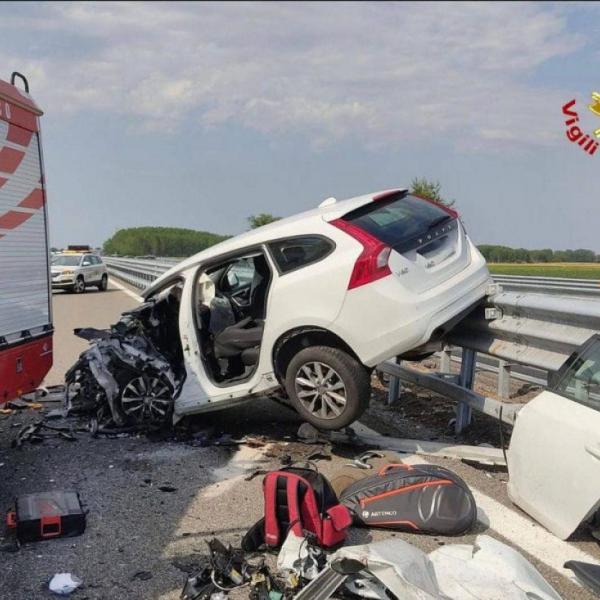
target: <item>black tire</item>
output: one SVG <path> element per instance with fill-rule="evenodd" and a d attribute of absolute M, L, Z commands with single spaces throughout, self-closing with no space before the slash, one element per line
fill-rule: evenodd
<path fill-rule="evenodd" d="M 76 280 L 75 284 L 74 284 L 72 289 L 73 293 L 79 294 L 85 292 L 85 282 L 82 276 L 80 275 L 79 275 Z"/>
<path fill-rule="evenodd" d="M 302 350 L 293 357 L 286 370 L 285 385 L 289 397 L 294 407 L 303 419 L 320 429 L 333 430 L 346 427 L 359 418 L 368 406 L 371 392 L 370 379 L 367 369 L 354 358 L 341 349 L 325 346 L 314 346 Z M 340 396 L 344 397 L 344 403 L 340 401 Z M 322 374 L 319 382 L 319 368 Z M 307 385 L 306 381 L 313 385 Z M 311 373 L 313 377 L 309 379 Z"/>
<path fill-rule="evenodd" d="M 108 277 L 105 273 L 104 275 L 103 273 L 100 284 L 97 286 L 99 291 L 106 291 L 108 286 Z"/>

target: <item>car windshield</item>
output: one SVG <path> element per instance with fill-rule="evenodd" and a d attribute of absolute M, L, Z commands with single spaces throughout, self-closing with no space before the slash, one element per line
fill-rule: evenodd
<path fill-rule="evenodd" d="M 417 237 L 425 234 L 432 228 L 452 220 L 453 216 L 442 208 L 433 203 L 411 195 L 402 195 L 385 200 L 372 202 L 355 210 L 344 216 L 344 220 L 354 224 L 386 244 L 400 251 L 406 246 L 412 246 L 411 242 Z"/>
<path fill-rule="evenodd" d="M 55 257 L 52 261 L 52 265 L 57 266 L 78 266 L 80 261 L 81 257 L 80 255 L 63 255 Z"/>

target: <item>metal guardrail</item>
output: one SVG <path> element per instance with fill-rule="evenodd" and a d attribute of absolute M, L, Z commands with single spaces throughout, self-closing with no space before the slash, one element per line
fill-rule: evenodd
<path fill-rule="evenodd" d="M 476 310 L 457 326 L 448 337 L 448 343 L 463 348 L 462 359 L 452 355 L 451 347 L 447 347 L 441 354 L 441 374 L 425 373 L 403 365 L 388 362 L 378 366 L 378 370 L 391 375 L 389 391 L 390 401 L 395 401 L 400 393 L 400 380 L 416 383 L 457 400 L 456 432 L 460 432 L 470 421 L 472 409 L 500 418 L 507 423 L 512 423 L 520 405 L 503 402 L 509 395 L 511 377 L 539 385 L 545 385 L 545 379 L 536 375 L 556 371 L 573 351 L 600 329 L 600 293 L 600 281 L 562 278 L 494 275 L 493 279 L 502 287 L 502 291 L 489 297 L 486 305 Z M 177 259 L 139 259 L 104 257 L 109 273 L 139 288 L 144 288 L 177 263 Z M 498 373 L 498 400 L 481 396 L 471 390 L 476 368 Z M 515 363 L 539 369 L 535 375 L 511 371 Z M 461 360 L 461 372 L 458 376 L 449 374 L 451 361 Z M 476 361 L 478 352 L 498 360 L 497 366 L 486 360 Z"/>
<path fill-rule="evenodd" d="M 441 371 L 446 373 L 424 373 L 399 364 L 385 363 L 377 368 L 398 380 L 389 382 L 389 403 L 397 401 L 400 392 L 399 381 L 407 381 L 433 390 L 458 401 L 455 431 L 459 434 L 470 422 L 472 408 L 511 424 L 521 406 L 501 401 L 508 398 L 510 370 L 514 362 L 547 372 L 546 379 L 561 367 L 567 358 L 595 333 L 600 331 L 600 300 L 592 297 L 579 297 L 520 291 L 495 293 L 487 299 L 487 306 L 482 305 L 461 322 L 448 336 L 448 343 L 463 348 L 460 376 L 448 376 L 452 351 L 449 346 L 442 352 Z M 498 359 L 498 400 L 484 397 L 472 391 L 475 369 L 483 364 L 476 361 L 478 352 Z M 521 374 L 521 379 L 535 379 L 529 375 L 525 377 Z"/>
<path fill-rule="evenodd" d="M 537 292 L 547 294 L 556 294 L 578 296 L 600 296 L 600 280 L 559 278 L 555 277 L 527 276 L 519 276 L 492 274 L 492 278 L 501 285 L 505 291 L 526 291 Z"/>
<path fill-rule="evenodd" d="M 508 361 L 531 366 L 548 371 L 556 371 L 572 353 L 592 335 L 600 330 L 600 300 L 593 298 L 582 298 L 519 292 L 501 292 L 489 297 L 488 308 L 481 307 L 466 318 L 448 335 L 449 344 L 463 347 Z"/>
<path fill-rule="evenodd" d="M 174 266 L 177 262 L 167 262 L 168 259 L 164 260 L 160 259 L 155 260 L 149 259 L 135 259 L 111 257 L 103 257 L 103 261 L 106 265 L 110 275 L 116 276 L 120 279 L 140 289 L 144 289 L 165 272 Z"/>

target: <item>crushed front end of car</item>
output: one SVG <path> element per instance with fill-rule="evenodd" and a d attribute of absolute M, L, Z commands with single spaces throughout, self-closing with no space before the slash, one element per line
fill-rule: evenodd
<path fill-rule="evenodd" d="M 132 427 L 142 429 L 159 428 L 171 422 L 175 400 L 181 391 L 186 375 L 178 328 L 178 318 L 181 288 L 175 285 L 133 310 L 123 313 L 120 321 L 105 330 L 91 328 L 75 329 L 74 334 L 92 343 L 65 375 L 65 402 L 69 412 L 88 413 L 92 415 L 92 427 Z"/>

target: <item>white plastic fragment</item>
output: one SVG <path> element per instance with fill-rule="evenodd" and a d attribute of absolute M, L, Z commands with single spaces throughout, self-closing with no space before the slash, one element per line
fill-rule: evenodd
<path fill-rule="evenodd" d="M 296 536 L 294 532 L 290 531 L 283 544 L 280 550 L 277 561 L 277 568 L 279 572 L 293 571 L 297 568 L 296 562 L 305 560 L 308 556 L 308 552 L 306 538 L 302 537 Z"/>
<path fill-rule="evenodd" d="M 49 582 L 49 587 L 50 591 L 56 594 L 65 596 L 70 594 L 78 588 L 82 583 L 81 579 L 69 573 L 56 573 Z"/>
<path fill-rule="evenodd" d="M 400 539 L 390 539 L 366 545 L 340 548 L 329 561 L 345 558 L 357 560 L 365 566 L 359 577 L 351 578 L 345 585 L 362 598 L 382 598 L 381 589 L 375 584 L 379 583 L 403 600 L 538 600 L 562 600 L 557 593 L 528 560 L 511 547 L 488 536 L 478 535 L 474 545 L 458 544 L 448 544 L 427 555 L 419 549 Z"/>

